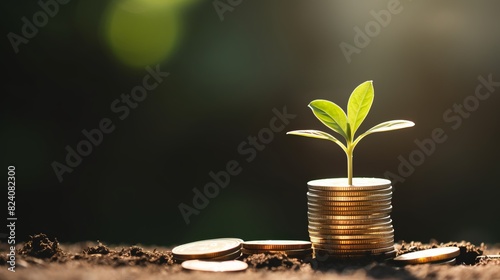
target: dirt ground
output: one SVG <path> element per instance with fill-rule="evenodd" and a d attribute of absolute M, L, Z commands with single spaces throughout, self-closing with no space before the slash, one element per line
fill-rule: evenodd
<path fill-rule="evenodd" d="M 33 236 L 17 250 L 15 272 L 8 271 L 8 245 L 2 242 L 0 249 L 0 279 L 162 279 L 286 279 L 424 279 L 500 279 L 500 259 L 475 258 L 479 256 L 500 254 L 500 246 L 496 245 L 487 246 L 483 244 L 476 246 L 467 242 L 432 243 L 426 244 L 415 242 L 396 244 L 398 254 L 435 247 L 456 246 L 462 249 L 456 265 L 442 265 L 432 264 L 397 266 L 390 262 L 375 262 L 371 261 L 352 263 L 342 263 L 329 261 L 321 262 L 314 259 L 302 260 L 288 257 L 284 254 L 274 255 L 258 254 L 239 258 L 249 264 L 249 269 L 243 272 L 221 273 L 195 272 L 183 270 L 173 259 L 169 248 L 153 248 L 137 246 L 109 246 L 96 242 L 85 242 L 74 244 L 59 244 L 55 238 L 50 238 L 43 234 Z"/>

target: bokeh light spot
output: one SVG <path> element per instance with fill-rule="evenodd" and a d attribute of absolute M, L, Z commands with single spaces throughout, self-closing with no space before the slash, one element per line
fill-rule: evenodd
<path fill-rule="evenodd" d="M 152 9 L 162 8 L 177 9 L 187 7 L 201 0 L 121 0 L 120 5 L 125 6 L 132 9 L 141 9 L 154 8 Z"/>
<path fill-rule="evenodd" d="M 148 65 L 160 63 L 172 54 L 178 42 L 180 34 L 180 17 L 179 10 L 171 8 L 169 5 L 153 5 L 153 2 L 162 2 L 158 0 L 133 0 L 129 1 L 122 1 L 112 4 L 108 12 L 105 16 L 105 28 L 106 40 L 114 55 L 121 61 L 129 66 L 142 67 Z"/>

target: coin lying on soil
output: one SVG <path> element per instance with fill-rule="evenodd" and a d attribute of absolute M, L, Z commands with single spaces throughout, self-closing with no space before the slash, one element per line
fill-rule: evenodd
<path fill-rule="evenodd" d="M 201 271 L 216 272 L 227 272 L 242 271 L 247 269 L 248 267 L 247 263 L 240 261 L 236 260 L 217 262 L 219 261 L 213 261 L 191 260 L 186 260 L 181 265 L 184 269 Z"/>
<path fill-rule="evenodd" d="M 291 240 L 256 240 L 254 241 L 244 241 L 242 245 L 243 249 L 268 250 L 288 250 L 307 249 L 311 248 L 311 242 L 307 241 Z"/>
<path fill-rule="evenodd" d="M 174 258 L 179 261 L 192 260 L 197 259 L 201 259 L 206 260 L 215 258 L 222 259 L 226 259 L 230 257 L 239 258 L 241 251 L 241 245 L 243 240 L 236 238 L 219 238 L 217 239 L 212 239 L 193 242 L 181 245 L 173 248 L 172 253 Z"/>
<path fill-rule="evenodd" d="M 274 253 L 284 253 L 290 257 L 301 258 L 305 258 L 312 255 L 313 252 L 312 247 L 312 243 L 308 241 L 292 240 L 256 240 L 254 241 L 247 241 L 243 242 L 242 247 L 242 253 L 247 255 L 263 253 L 273 254 Z"/>
<path fill-rule="evenodd" d="M 403 265 L 410 264 L 420 264 L 427 263 L 444 262 L 449 261 L 454 258 L 460 255 L 460 249 L 457 247 L 442 247 L 438 248 L 433 248 L 414 252 L 403 254 L 393 259 L 394 263 Z"/>

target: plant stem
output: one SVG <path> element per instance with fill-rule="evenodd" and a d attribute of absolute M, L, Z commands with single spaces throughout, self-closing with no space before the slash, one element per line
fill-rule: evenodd
<path fill-rule="evenodd" d="M 352 143 L 347 143 L 347 149 L 346 153 L 347 159 L 348 183 L 351 187 L 352 186 L 353 176 L 353 148 L 351 144 Z"/>

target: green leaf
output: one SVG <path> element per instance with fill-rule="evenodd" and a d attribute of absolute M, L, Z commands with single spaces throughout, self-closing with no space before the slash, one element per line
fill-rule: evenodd
<path fill-rule="evenodd" d="M 375 133 L 388 131 L 401 129 L 405 128 L 412 127 L 415 125 L 413 122 L 405 120 L 390 120 L 392 121 L 387 121 L 374 126 L 358 137 L 353 144 L 355 146 L 361 139 L 370 134 Z"/>
<path fill-rule="evenodd" d="M 343 143 L 333 136 L 325 132 L 317 130 L 297 130 L 293 131 L 290 131 L 286 133 L 290 135 L 295 135 L 320 139 L 330 140 L 331 141 L 337 144 L 345 151 L 346 151 L 346 147 Z"/>
<path fill-rule="evenodd" d="M 344 111 L 339 106 L 332 102 L 327 100 L 313 100 L 309 105 L 313 112 L 316 117 L 325 125 L 334 131 L 341 135 L 346 139 L 350 139 L 348 138 L 347 129 L 348 131 L 347 117 Z"/>
<path fill-rule="evenodd" d="M 374 96 L 374 90 L 372 81 L 366 81 L 355 88 L 351 94 L 348 102 L 347 115 L 351 130 L 351 139 L 353 139 L 356 132 L 359 127 L 366 117 L 369 112 L 373 102 Z"/>

